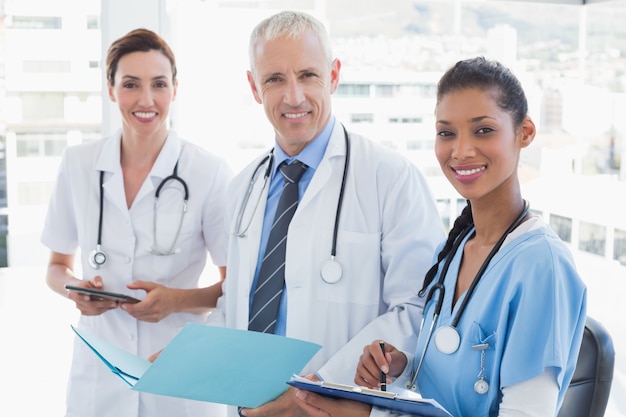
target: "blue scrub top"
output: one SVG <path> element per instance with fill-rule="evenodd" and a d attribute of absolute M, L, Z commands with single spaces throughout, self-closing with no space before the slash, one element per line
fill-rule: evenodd
<path fill-rule="evenodd" d="M 434 398 L 455 417 L 468 416 L 497 416 L 501 398 L 501 389 L 536 377 L 544 373 L 546 368 L 554 368 L 560 390 L 558 400 L 560 405 L 574 370 L 585 323 L 586 301 L 586 288 L 576 271 L 574 262 L 568 249 L 552 230 L 543 225 L 513 239 L 494 256 L 474 292 L 457 326 L 461 339 L 459 349 L 454 354 L 444 354 L 438 351 L 434 343 L 436 329 L 452 323 L 465 295 L 461 296 L 452 310 L 452 304 L 458 272 L 464 246 L 469 236 L 456 253 L 444 281 L 445 291 L 443 306 L 418 377 L 418 389 L 425 398 Z M 481 396 L 473 390 L 481 368 L 481 352 L 471 347 L 486 343 L 490 344 L 485 353 L 484 371 L 490 390 Z M 416 361 L 421 356 L 437 299 L 437 294 L 426 307 L 424 329 L 417 342 Z"/>

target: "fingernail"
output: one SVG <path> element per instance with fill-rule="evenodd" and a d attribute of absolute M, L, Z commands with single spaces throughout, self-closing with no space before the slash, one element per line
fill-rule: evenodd
<path fill-rule="evenodd" d="M 296 393 L 296 397 L 302 400 L 306 399 L 307 396 L 307 392 L 302 390 L 297 390 Z"/>
<path fill-rule="evenodd" d="M 381 371 L 384 373 L 388 373 L 389 371 L 389 370 L 388 366 L 384 365 L 381 367 Z"/>

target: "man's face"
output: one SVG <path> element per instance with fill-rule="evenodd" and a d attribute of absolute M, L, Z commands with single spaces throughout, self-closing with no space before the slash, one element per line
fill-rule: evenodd
<path fill-rule="evenodd" d="M 339 79 L 340 63 L 337 59 L 329 63 L 319 40 L 313 32 L 307 32 L 297 38 L 282 37 L 266 41 L 260 39 L 255 50 L 255 74 L 248 72 L 248 78 L 255 100 L 263 105 L 267 117 L 274 128 L 279 145 L 290 156 L 296 155 L 321 132 L 328 122 L 331 114 L 331 96 L 336 90 Z"/>

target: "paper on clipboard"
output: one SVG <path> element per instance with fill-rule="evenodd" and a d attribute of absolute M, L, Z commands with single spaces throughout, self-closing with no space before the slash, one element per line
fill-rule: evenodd
<path fill-rule="evenodd" d="M 153 363 L 122 350 L 73 328 L 78 335 L 108 367 L 136 391 L 209 402 L 254 408 L 276 398 L 288 388 L 285 383 L 292 374 L 300 372 L 322 346 L 300 340 L 276 335 L 193 323 L 188 323 L 164 349 Z M 143 363 L 147 363 L 146 368 L 124 368 L 129 364 Z"/>
<path fill-rule="evenodd" d="M 433 399 L 424 399 L 420 395 L 413 392 L 403 393 L 396 393 L 389 391 L 384 391 L 323 381 L 313 381 L 294 374 L 291 379 L 286 383 L 300 389 L 317 393 L 321 395 L 333 398 L 340 398 L 362 402 L 375 406 L 404 413 L 418 416 L 433 417 L 452 417 L 450 413 L 437 402 Z"/>

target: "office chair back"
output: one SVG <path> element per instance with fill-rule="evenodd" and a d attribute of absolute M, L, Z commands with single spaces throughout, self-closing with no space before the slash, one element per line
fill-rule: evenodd
<path fill-rule="evenodd" d="M 614 363 L 614 349 L 611 337 L 604 327 L 594 319 L 587 317 L 583 338 L 574 374 L 565 395 L 563 403 L 557 417 L 603 417 L 607 405 L 613 377 Z"/>

